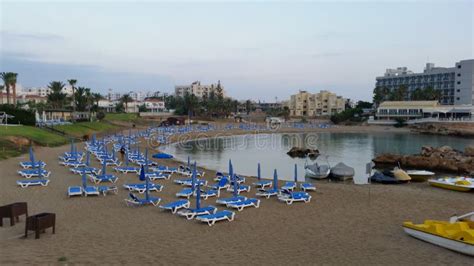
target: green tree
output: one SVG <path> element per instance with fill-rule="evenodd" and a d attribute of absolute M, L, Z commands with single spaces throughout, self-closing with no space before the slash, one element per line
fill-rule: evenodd
<path fill-rule="evenodd" d="M 252 106 L 253 106 L 251 101 L 249 100 L 248 99 L 245 103 L 247 115 L 249 115 L 249 114 L 252 110 Z"/>
<path fill-rule="evenodd" d="M 5 88 L 5 86 L 4 85 L 0 85 L 0 97 L 1 101 L 0 104 L 3 104 L 3 92 Z"/>
<path fill-rule="evenodd" d="M 92 109 L 95 111 L 97 111 L 99 108 L 99 101 L 104 99 L 104 97 L 99 93 L 92 93 L 92 99 L 94 104 L 93 105 Z"/>
<path fill-rule="evenodd" d="M 77 80 L 75 79 L 70 79 L 68 80 L 67 80 L 72 89 L 72 103 L 73 111 L 72 120 L 75 121 L 76 104 L 75 97 L 75 85 L 77 84 Z"/>
<path fill-rule="evenodd" d="M 131 98 L 129 94 L 124 94 L 121 98 L 120 100 L 125 104 L 125 112 L 129 111 L 128 110 L 128 103 L 132 102 L 133 99 Z"/>
<path fill-rule="evenodd" d="M 11 97 L 10 94 L 10 89 L 14 90 L 13 91 L 13 95 L 14 101 L 13 99 L 13 104 L 16 105 L 16 87 L 17 77 L 17 73 L 11 72 L 2 72 L 1 74 L 0 72 L 0 76 L 2 79 L 3 80 L 7 95 L 7 104 L 10 104 Z"/>
<path fill-rule="evenodd" d="M 78 111 L 82 112 L 86 111 L 88 101 L 86 93 L 87 88 L 83 87 L 78 87 L 75 91 L 74 95 L 75 94 L 73 99 L 75 100 L 74 104 L 73 104 Z"/>
<path fill-rule="evenodd" d="M 389 100 L 394 101 L 404 101 L 407 97 L 408 93 L 408 89 L 405 85 L 401 85 L 399 88 L 395 89 L 390 93 Z"/>
<path fill-rule="evenodd" d="M 49 94 L 47 96 L 47 100 L 51 107 L 57 109 L 63 108 L 64 103 L 66 99 L 66 94 L 62 92 L 64 88 L 65 84 L 59 81 L 53 81 L 49 83 L 48 87 L 50 90 Z"/>

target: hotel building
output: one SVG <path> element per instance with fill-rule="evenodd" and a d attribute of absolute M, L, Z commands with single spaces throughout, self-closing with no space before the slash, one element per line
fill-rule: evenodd
<path fill-rule="evenodd" d="M 222 91 L 222 96 L 226 98 L 226 93 L 223 86 L 221 84 L 219 80 L 217 84 L 203 85 L 201 85 L 200 81 L 196 81 L 189 85 L 175 86 L 175 96 L 179 97 L 183 97 L 187 94 L 194 94 L 196 97 L 201 98 L 205 96 L 209 97 L 210 93 L 214 92 L 217 97 L 219 90 L 219 87 Z"/>
<path fill-rule="evenodd" d="M 345 110 L 345 104 L 346 100 L 342 96 L 338 96 L 335 94 L 325 90 L 323 90 L 318 93 L 310 93 L 306 91 L 300 90 L 298 94 L 292 95 L 288 103 L 288 105 L 290 112 L 290 116 L 329 116 L 341 112 Z"/>
<path fill-rule="evenodd" d="M 401 67 L 394 69 L 387 69 L 384 76 L 376 77 L 376 87 L 385 87 L 392 91 L 403 85 L 407 87 L 409 95 L 405 100 L 409 100 L 410 94 L 417 89 L 421 88 L 431 87 L 441 92 L 441 96 L 440 103 L 444 105 L 455 105 L 474 104 L 474 59 L 462 60 L 456 63 L 454 67 L 436 67 L 431 63 L 427 63 L 423 73 L 415 73 L 407 69 L 407 67 Z"/>

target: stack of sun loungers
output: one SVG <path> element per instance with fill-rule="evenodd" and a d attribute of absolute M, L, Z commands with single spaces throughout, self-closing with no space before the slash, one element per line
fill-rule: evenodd
<path fill-rule="evenodd" d="M 26 179 L 18 180 L 16 184 L 22 188 L 26 188 L 30 186 L 47 186 L 50 181 L 48 178 L 50 176 L 51 172 L 43 168 L 47 165 L 42 161 L 35 161 L 33 152 L 31 147 L 30 150 L 30 161 L 20 162 L 20 165 L 23 169 L 18 170 L 17 173 Z"/>

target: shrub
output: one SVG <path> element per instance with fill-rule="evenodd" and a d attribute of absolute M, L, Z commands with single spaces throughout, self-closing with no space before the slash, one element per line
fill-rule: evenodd
<path fill-rule="evenodd" d="M 99 111 L 98 113 L 97 111 L 96 118 L 99 120 L 101 120 L 105 118 L 105 113 L 103 111 Z"/>
<path fill-rule="evenodd" d="M 396 123 L 395 125 L 394 123 L 394 127 L 401 128 L 399 127 L 403 127 L 407 125 L 406 120 L 402 118 L 397 118 L 395 119 Z"/>
<path fill-rule="evenodd" d="M 14 116 L 14 118 L 10 118 L 8 119 L 8 123 L 15 124 L 30 125 L 34 126 L 36 121 L 35 118 L 35 114 L 33 111 L 16 108 L 12 105 L 4 104 L 0 106 L 0 112 L 5 112 L 6 114 Z"/>

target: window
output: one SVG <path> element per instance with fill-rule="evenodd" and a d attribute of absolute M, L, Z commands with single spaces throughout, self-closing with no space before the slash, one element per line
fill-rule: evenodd
<path fill-rule="evenodd" d="M 462 74 L 458 73 L 457 76 L 460 77 L 461 75 Z"/>
<path fill-rule="evenodd" d="M 458 97 L 455 99 L 459 101 L 461 99 Z"/>
<path fill-rule="evenodd" d="M 455 90 L 458 92 L 460 92 L 460 89 Z"/>

